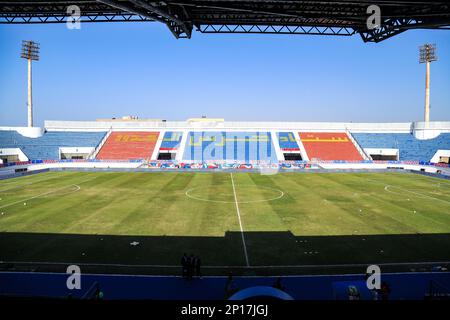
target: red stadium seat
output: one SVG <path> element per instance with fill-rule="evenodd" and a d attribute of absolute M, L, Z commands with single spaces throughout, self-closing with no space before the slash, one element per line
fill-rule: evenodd
<path fill-rule="evenodd" d="M 300 138 L 306 150 L 306 152 L 310 160 L 316 159 L 325 160 L 342 160 L 353 161 L 364 160 L 346 133 L 330 132 L 299 132 Z"/>
<path fill-rule="evenodd" d="M 100 150 L 96 158 L 106 160 L 126 160 L 147 159 L 151 158 L 154 149 L 160 132 L 112 132 L 105 143 Z"/>

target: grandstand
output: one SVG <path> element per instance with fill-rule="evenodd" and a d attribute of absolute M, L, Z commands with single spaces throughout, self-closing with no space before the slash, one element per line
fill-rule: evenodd
<path fill-rule="evenodd" d="M 365 124 L 351 123 L 287 123 L 229 122 L 217 121 L 213 119 L 208 122 L 184 122 L 106 121 L 100 122 L 46 121 L 45 128 L 39 128 L 39 134 L 34 136 L 27 134 L 27 128 L 0 128 L 0 154 L 3 164 L 21 161 L 75 160 L 118 161 L 168 161 L 184 163 L 195 163 L 210 162 L 242 164 L 257 163 L 275 164 L 287 161 L 313 162 L 318 163 L 331 161 L 361 163 L 369 161 L 406 161 L 448 164 L 450 155 L 450 124 L 446 122 L 422 123 Z"/>
<path fill-rule="evenodd" d="M 306 156 L 305 152 L 303 152 L 303 156 L 302 158 L 301 151 L 299 145 L 298 138 L 295 137 L 293 132 L 278 132 L 277 134 L 279 146 L 281 151 L 283 154 L 284 160 L 303 160 L 303 157 L 307 157 Z"/>
<path fill-rule="evenodd" d="M 142 160 L 151 158 L 160 132 L 147 132 L 131 131 L 123 132 L 120 131 L 116 132 L 111 132 L 95 157 L 101 160 Z"/>
<path fill-rule="evenodd" d="M 178 131 L 168 131 L 164 133 L 163 139 L 159 148 L 158 158 L 156 159 L 161 160 L 174 160 L 178 150 L 180 147 L 182 136 L 182 132 Z"/>
<path fill-rule="evenodd" d="M 410 160 L 421 161 L 444 162 L 448 162 L 448 150 L 450 150 L 450 133 L 443 133 L 434 138 L 424 140 L 416 139 L 413 135 L 406 133 L 355 133 L 354 136 L 358 143 L 371 154 L 372 158 L 383 159 L 383 149 L 388 149 L 395 150 L 395 156 L 392 160 Z"/>
<path fill-rule="evenodd" d="M 16 131 L 12 130 L 0 130 L 0 147 L 3 149 L 18 149 L 16 154 L 11 154 L 9 159 L 18 161 L 22 152 L 26 159 L 22 158 L 21 160 L 36 160 L 34 159 L 56 160 L 68 158 L 87 159 L 89 156 L 99 144 L 106 132 L 81 132 L 57 131 L 47 132 L 40 137 L 36 138 L 25 137 Z M 3 151 L 2 155 L 6 157 Z"/>
<path fill-rule="evenodd" d="M 332 132 L 302 132 L 299 134 L 302 143 L 305 147 L 307 154 L 310 159 L 333 160 L 338 160 L 359 161 L 363 160 L 363 156 L 358 151 L 346 133 Z"/>
<path fill-rule="evenodd" d="M 221 161 L 242 162 L 247 163 L 251 161 L 278 161 L 276 156 L 270 132 L 227 132 L 223 131 L 219 132 L 205 131 L 199 132 L 189 132 L 183 160 L 200 161 L 202 162 L 212 160 Z"/>

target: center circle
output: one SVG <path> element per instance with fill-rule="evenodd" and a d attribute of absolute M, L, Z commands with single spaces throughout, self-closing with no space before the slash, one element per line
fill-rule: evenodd
<path fill-rule="evenodd" d="M 195 200 L 202 201 L 220 203 L 246 203 L 267 202 L 281 199 L 285 194 L 284 192 L 278 189 L 264 186 L 250 185 L 235 185 L 236 193 L 236 199 L 232 187 L 226 188 L 223 186 L 217 186 L 197 187 L 189 189 L 184 193 L 187 197 Z"/>
<path fill-rule="evenodd" d="M 79 191 L 81 188 L 80 186 L 73 184 L 54 191 L 51 191 L 46 194 L 43 195 L 39 198 L 48 198 L 57 197 L 72 193 Z"/>

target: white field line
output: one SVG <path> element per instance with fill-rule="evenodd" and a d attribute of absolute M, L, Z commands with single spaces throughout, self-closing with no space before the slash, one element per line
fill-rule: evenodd
<path fill-rule="evenodd" d="M 450 184 L 448 183 L 439 183 L 432 185 L 438 188 L 444 187 L 445 188 L 450 188 Z"/>
<path fill-rule="evenodd" d="M 245 240 L 244 231 L 241 219 L 239 207 L 236 193 L 234 181 L 232 172 L 230 173 L 233 190 L 235 202 L 236 210 L 239 222 L 241 232 L 241 236 L 243 244 L 244 253 L 247 267 L 250 266 L 249 261 L 246 244 Z"/>
<path fill-rule="evenodd" d="M 289 268 L 334 268 L 357 267 L 364 267 L 374 263 L 356 263 L 352 264 L 320 264 L 298 265 L 262 265 L 246 266 L 242 265 L 234 266 L 228 266 L 210 265 L 202 266 L 202 268 L 211 269 L 266 269 Z M 131 267 L 154 268 L 180 268 L 180 265 L 144 264 L 121 264 L 95 263 L 73 262 L 66 262 L 26 261 L 0 261 L 0 263 L 7 264 L 15 264 L 47 265 L 78 265 L 82 266 L 117 267 Z M 428 262 L 409 262 L 387 263 L 375 263 L 380 266 L 410 266 L 433 265 L 445 265 L 450 264 L 450 261 L 432 261 Z"/>
<path fill-rule="evenodd" d="M 238 201 L 238 203 L 252 203 L 267 202 L 277 200 L 282 198 L 285 194 L 283 191 L 274 188 L 262 186 L 257 186 L 257 188 L 262 188 L 275 191 L 279 193 L 278 196 L 272 198 L 259 200 L 242 201 Z M 185 195 L 189 198 L 200 201 L 218 203 L 235 203 L 235 201 L 231 201 L 215 200 L 205 199 L 201 198 L 191 195 L 191 192 L 195 190 L 199 190 L 210 188 L 208 187 L 195 187 L 197 188 L 192 188 L 186 191 Z M 239 184 L 239 186 L 248 186 L 255 187 L 255 185 L 251 185 Z M 232 195 L 230 194 L 222 194 L 225 195 Z"/>
<path fill-rule="evenodd" d="M 0 209 L 12 206 L 19 203 L 27 201 L 44 196 L 58 191 L 64 189 L 68 187 L 74 186 L 78 188 L 76 191 L 80 190 L 82 188 L 75 184 L 70 184 L 57 189 L 56 189 L 43 193 L 24 199 L 20 200 L 1 206 L 0 205 Z M 95 179 L 98 177 L 94 177 L 94 178 L 86 180 L 83 181 L 78 183 L 79 184 L 84 183 Z"/>
<path fill-rule="evenodd" d="M 422 198 L 425 197 L 438 201 L 444 202 L 448 204 L 450 204 L 450 201 L 445 200 L 433 197 L 426 194 L 424 194 L 417 192 L 409 190 L 396 186 L 392 185 L 388 185 L 383 182 L 371 179 L 367 179 L 367 181 L 368 181 L 380 184 L 384 184 L 384 190 L 387 192 L 394 194 L 401 195 L 400 193 L 395 192 L 391 190 L 388 189 L 391 188 L 391 187 L 414 194 L 417 196 L 422 197 Z M 437 186 L 435 185 L 433 184 L 433 186 Z"/>
<path fill-rule="evenodd" d="M 0 193 L 2 193 L 10 190 L 19 189 L 33 184 L 33 181 L 32 183 L 28 183 L 23 185 L 15 186 L 0 190 Z"/>
<path fill-rule="evenodd" d="M 2 189 L 1 188 L 0 193 L 10 190 L 22 188 L 30 185 L 42 182 L 56 178 L 54 176 L 52 177 L 46 177 L 43 179 L 39 179 L 31 182 L 25 183 L 27 184 L 18 185 L 4 189 Z M 17 181 L 15 181 L 11 182 L 2 184 L 3 185 L 7 185 L 17 183 Z M 32 175 L 28 176 L 22 178 L 24 179 L 30 177 L 35 177 Z"/>
<path fill-rule="evenodd" d="M 7 188 L 8 189 L 2 189 L 1 188 L 0 193 L 10 190 L 22 188 L 30 185 L 38 183 L 47 181 L 53 179 L 55 179 L 55 176 L 49 176 L 51 177 L 46 176 L 46 177 L 34 181 L 24 184 Z M 6 186 L 12 184 L 17 183 L 17 181 L 11 181 L 13 182 L 1 183 L 0 185 Z M 28 175 L 30 176 L 21 177 L 21 179 L 22 179 L 31 178 L 29 177 L 35 178 L 35 175 Z"/>
<path fill-rule="evenodd" d="M 81 188 L 81 187 L 75 184 L 72 185 L 66 186 L 68 187 L 76 187 L 72 190 L 71 190 L 61 193 L 57 194 L 57 196 L 61 196 L 76 192 L 82 189 Z M 46 196 L 42 196 L 43 198 Z M 51 194 L 50 195 L 51 197 Z"/>
<path fill-rule="evenodd" d="M 15 205 L 16 204 L 30 200 L 41 197 L 41 196 L 45 196 L 45 195 L 53 193 L 73 185 L 70 185 L 66 186 L 53 190 L 43 193 L 39 194 L 35 196 L 24 199 L 10 203 L 6 205 L 0 206 L 0 209 Z"/>
<path fill-rule="evenodd" d="M 389 185 L 386 185 L 384 189 L 385 189 L 385 191 L 396 194 L 399 194 L 388 189 L 391 188 L 396 188 L 400 190 L 414 194 L 421 197 L 425 197 L 438 201 L 444 202 L 448 204 L 450 204 L 450 201 L 448 201 L 430 196 L 428 195 L 401 188 L 401 187 Z"/>

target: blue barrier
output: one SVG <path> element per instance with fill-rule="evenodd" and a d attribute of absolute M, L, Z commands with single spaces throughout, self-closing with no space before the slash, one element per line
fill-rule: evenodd
<path fill-rule="evenodd" d="M 0 272 L 0 296 L 22 296 L 49 297 L 58 298 L 71 296 L 75 298 L 80 298 L 97 282 L 105 299 L 192 299 L 197 300 L 224 299 L 226 295 L 227 277 L 206 277 L 190 281 L 174 276 L 101 275 L 95 275 L 89 274 L 81 276 L 81 290 L 69 290 L 66 285 L 69 274 L 12 272 Z M 348 298 L 341 292 L 350 284 L 361 288 L 361 282 L 365 281 L 364 275 L 320 275 L 318 276 L 297 276 L 281 277 L 281 284 L 285 292 L 296 300 L 321 300 L 344 299 Z M 412 273 L 382 274 L 381 281 L 388 284 L 391 292 L 389 296 L 390 300 L 421 300 L 430 292 L 430 283 L 439 283 L 442 292 L 450 288 L 450 272 L 425 272 L 423 273 Z M 236 289 L 241 290 L 257 286 L 274 286 L 280 277 L 233 277 L 233 285 Z M 362 299 L 372 299 L 363 294 Z"/>

